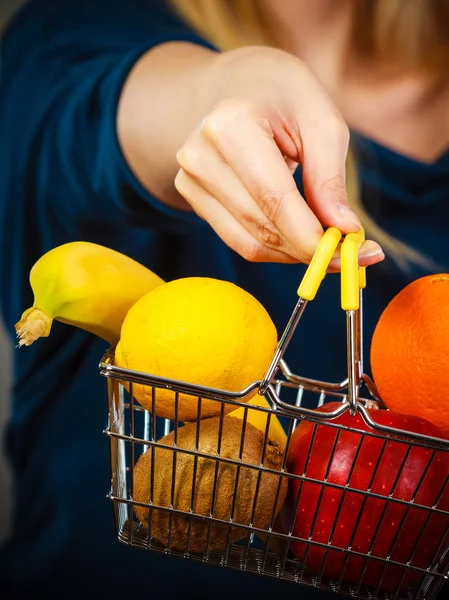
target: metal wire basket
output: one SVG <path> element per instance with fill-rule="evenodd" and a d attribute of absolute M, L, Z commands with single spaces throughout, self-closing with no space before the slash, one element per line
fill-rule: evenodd
<path fill-rule="evenodd" d="M 308 302 L 313 299 L 342 235 L 332 227 L 326 232 L 298 290 L 298 300 L 264 379 L 239 392 L 225 392 L 113 366 L 114 350 L 110 349 L 100 363 L 100 373 L 107 378 L 109 420 L 105 432 L 110 438 L 111 476 L 110 497 L 119 541 L 130 546 L 310 586 L 359 598 L 411 600 L 434 599 L 449 574 L 449 442 L 426 435 L 396 428 L 376 416 L 385 414 L 372 381 L 362 371 L 362 290 L 365 285 L 364 271 L 357 266 L 357 252 L 364 234 L 347 234 L 341 247 L 342 308 L 347 312 L 348 377 L 340 384 L 317 381 L 293 374 L 282 357 Z M 160 390 L 173 394 L 174 420 L 154 416 Z M 197 421 L 186 424 L 178 422 L 180 397 L 198 405 Z M 153 410 L 145 410 L 132 394 L 135 385 L 149 386 Z M 217 403 L 217 416 L 201 419 L 204 401 Z M 254 403 L 254 393 L 268 402 Z M 286 436 L 279 434 L 281 422 Z"/>

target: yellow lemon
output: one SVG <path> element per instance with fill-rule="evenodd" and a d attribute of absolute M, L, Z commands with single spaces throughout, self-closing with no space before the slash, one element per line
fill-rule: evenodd
<path fill-rule="evenodd" d="M 175 280 L 158 287 L 139 299 L 131 308 L 125 317 L 115 355 L 115 364 L 122 367 L 181 381 L 228 391 L 241 391 L 253 382 L 262 378 L 273 356 L 277 341 L 276 329 L 268 313 L 258 300 L 235 284 L 212 278 L 193 277 Z M 175 395 L 170 389 L 156 389 L 155 407 L 157 416 L 175 419 Z M 198 401 L 193 397 L 180 393 L 178 408 L 178 421 L 189 421 L 198 419 Z M 152 411 L 153 403 L 151 387 L 134 384 L 133 389 L 134 397 L 147 409 Z M 201 419 L 220 413 L 221 404 L 213 400 L 203 400 L 201 406 Z M 225 405 L 225 413 L 232 410 L 232 405 Z"/>

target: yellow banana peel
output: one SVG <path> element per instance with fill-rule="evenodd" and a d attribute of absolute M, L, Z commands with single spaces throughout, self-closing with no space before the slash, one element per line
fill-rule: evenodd
<path fill-rule="evenodd" d="M 119 339 L 122 322 L 131 306 L 145 294 L 165 282 L 145 266 L 125 255 L 106 247 L 89 242 L 75 241 L 55 247 L 39 258 L 30 271 L 30 282 L 34 295 L 34 305 L 24 312 L 15 327 L 19 340 L 19 346 L 28 346 L 41 337 L 47 337 L 50 333 L 53 319 L 88 331 L 114 345 Z"/>

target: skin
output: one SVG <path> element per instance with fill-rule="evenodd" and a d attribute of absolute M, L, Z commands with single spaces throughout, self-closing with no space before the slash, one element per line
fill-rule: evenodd
<path fill-rule="evenodd" d="M 193 210 L 208 222 L 225 243 L 249 261 L 309 262 L 325 227 L 333 225 L 348 233 L 360 229 L 360 221 L 348 206 L 345 183 L 345 163 L 349 140 L 349 125 L 404 153 L 428 162 L 448 145 L 449 130 L 442 106 L 447 106 L 448 94 L 429 94 L 429 83 L 424 76 L 393 74 L 388 65 L 360 63 L 348 48 L 351 19 L 351 0 L 340 0 L 338 6 L 329 0 L 316 0 L 313 11 L 305 10 L 305 0 L 264 0 L 283 41 L 283 49 L 250 47 L 219 54 L 183 41 L 166 43 L 151 50 L 139 60 L 130 74 L 122 92 L 117 119 L 118 134 L 125 158 L 143 185 L 165 204 L 184 210 Z M 367 240 L 360 250 L 360 264 L 367 266 L 383 260 L 384 255 L 377 243 Z M 302 165 L 306 202 L 296 187 L 292 174 L 298 164 Z M 331 268 L 339 268 L 338 252 L 331 263 Z"/>
<path fill-rule="evenodd" d="M 449 145 L 449 114 L 447 110 L 449 99 L 449 84 L 447 72 L 438 84 L 428 73 L 406 72 L 401 65 L 377 60 L 362 59 L 352 51 L 349 42 L 351 36 L 353 0 L 319 0 L 313 4 L 305 0 L 263 0 L 279 32 L 279 42 L 284 49 L 300 57 L 314 74 L 329 95 L 351 129 L 356 130 L 399 153 L 424 163 L 431 163 L 439 158 Z"/>

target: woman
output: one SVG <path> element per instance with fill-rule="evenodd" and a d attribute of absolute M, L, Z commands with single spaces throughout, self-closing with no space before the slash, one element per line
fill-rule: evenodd
<path fill-rule="evenodd" d="M 2 159 L 0 168 L 2 312 L 10 333 L 22 310 L 31 304 L 28 271 L 37 258 L 52 247 L 71 240 L 86 239 L 118 249 L 144 263 L 166 280 L 188 275 L 207 275 L 237 282 L 261 300 L 281 331 L 292 310 L 298 281 L 325 227 L 335 225 L 345 233 L 359 229 L 361 218 L 370 237 L 360 251 L 360 264 L 371 265 L 365 305 L 366 340 L 389 299 L 412 279 L 433 270 L 448 270 L 449 121 L 448 116 L 449 11 L 446 2 L 394 0 L 335 1 L 277 0 L 173 0 L 170 4 L 154 0 L 31 0 L 14 21 L 3 40 L 0 128 Z M 88 334 L 57 325 L 49 338 L 15 354 L 15 381 L 6 444 L 15 479 L 13 528 L 0 556 L 0 586 L 6 599 L 43 591 L 50 597 L 91 597 L 103 591 L 111 598 L 156 591 L 171 598 L 252 593 L 259 598 L 309 596 L 324 600 L 326 593 L 129 549 L 116 542 L 105 494 L 108 489 L 108 446 L 101 433 L 105 421 L 103 384 L 96 368 L 105 346 Z M 292 369 L 314 378 L 341 380 L 345 375 L 344 319 L 338 307 L 338 277 L 328 277 L 286 355 Z M 349 139 L 352 155 L 346 162 Z M 331 266 L 338 269 L 338 255 Z"/>

